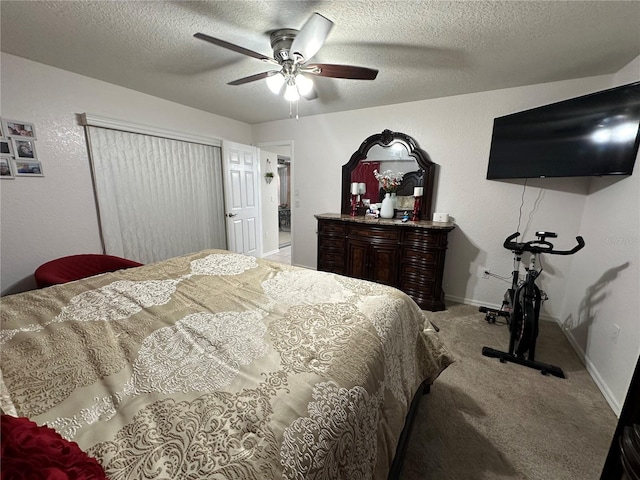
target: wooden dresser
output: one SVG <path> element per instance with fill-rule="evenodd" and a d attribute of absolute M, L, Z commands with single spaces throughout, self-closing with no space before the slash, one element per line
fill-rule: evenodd
<path fill-rule="evenodd" d="M 360 216 L 353 217 L 343 214 L 318 214 L 318 247 L 317 260 L 318 270 L 331 272 L 372 281 L 396 287 L 411 296 L 422 309 L 433 311 L 444 310 L 443 274 L 448 233 L 455 228 L 454 223 L 439 223 L 428 221 L 410 221 L 405 223 L 395 219 L 371 219 Z"/>

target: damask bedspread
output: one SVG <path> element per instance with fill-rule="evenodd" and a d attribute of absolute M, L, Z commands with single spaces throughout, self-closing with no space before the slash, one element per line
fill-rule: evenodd
<path fill-rule="evenodd" d="M 400 290 L 369 282 L 282 264 L 220 250 L 208 250 L 157 263 L 7 297 L 1 299 L 1 385 L 2 412 L 48 425 L 98 460 L 111 480 L 156 478 L 175 479 L 386 479 L 413 395 L 422 381 L 433 381 L 451 361 L 448 353 L 416 304 Z"/>

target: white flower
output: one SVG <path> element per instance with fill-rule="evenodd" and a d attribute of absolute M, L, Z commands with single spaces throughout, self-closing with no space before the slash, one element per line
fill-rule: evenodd
<path fill-rule="evenodd" d="M 390 170 L 387 170 L 381 173 L 374 169 L 374 175 L 376 179 L 380 182 L 382 188 L 387 192 L 392 192 L 396 191 L 401 184 L 404 174 L 403 172 L 399 172 L 395 174 Z"/>

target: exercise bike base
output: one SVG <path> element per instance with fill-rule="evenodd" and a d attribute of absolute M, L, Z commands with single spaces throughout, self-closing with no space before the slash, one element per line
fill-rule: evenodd
<path fill-rule="evenodd" d="M 499 351 L 485 346 L 482 350 L 483 355 L 493 358 L 498 358 L 503 363 L 508 361 L 531 368 L 540 370 L 543 375 L 550 374 L 560 378 L 566 378 L 561 368 L 556 366 L 515 356 L 506 352 Z"/>

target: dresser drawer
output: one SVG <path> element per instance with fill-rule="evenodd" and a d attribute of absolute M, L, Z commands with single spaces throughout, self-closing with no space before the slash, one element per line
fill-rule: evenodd
<path fill-rule="evenodd" d="M 345 248 L 345 237 L 340 237 L 328 236 L 320 235 L 318 239 L 319 248 L 323 251 L 328 250 L 338 250 L 344 252 Z"/>
<path fill-rule="evenodd" d="M 442 233 L 425 230 L 415 229 L 404 231 L 403 243 L 410 245 L 414 245 L 420 248 L 437 247 L 445 247 L 447 243 L 447 235 Z"/>
<path fill-rule="evenodd" d="M 412 278 L 414 282 L 421 283 L 432 282 L 436 280 L 437 274 L 435 267 L 429 268 L 425 268 L 425 266 L 420 264 L 403 263 L 401 266 L 401 277 L 406 279 Z"/>
<path fill-rule="evenodd" d="M 434 296 L 435 292 L 435 282 L 425 282 L 413 281 L 407 278 L 402 278 L 400 284 L 400 289 L 406 293 L 411 296 L 422 297 L 430 297 Z"/>
<path fill-rule="evenodd" d="M 366 227 L 350 226 L 348 233 L 349 238 L 359 238 L 374 241 L 399 242 L 400 238 L 400 233 L 397 229 L 395 230 L 371 227 Z"/>
<path fill-rule="evenodd" d="M 318 229 L 319 234 L 323 235 L 344 236 L 346 232 L 346 228 L 344 222 L 338 222 L 320 221 Z"/>
<path fill-rule="evenodd" d="M 406 246 L 402 248 L 402 256 L 403 262 L 411 264 L 420 265 L 424 268 L 424 266 L 431 265 L 436 265 L 439 256 L 438 252 L 432 251 L 424 251 L 414 248 Z"/>
<path fill-rule="evenodd" d="M 344 251 L 337 252 L 329 251 L 323 251 L 321 255 L 320 262 L 323 264 L 335 264 L 343 266 L 345 263 L 345 258 Z"/>

